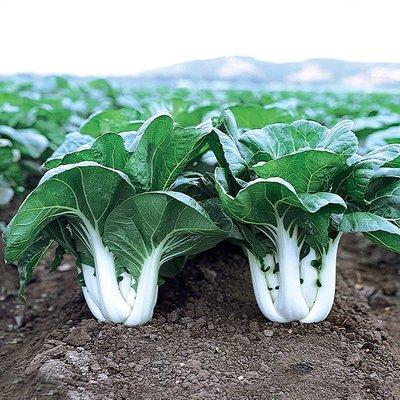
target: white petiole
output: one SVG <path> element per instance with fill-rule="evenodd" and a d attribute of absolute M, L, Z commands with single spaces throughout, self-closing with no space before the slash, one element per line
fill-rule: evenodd
<path fill-rule="evenodd" d="M 313 261 L 317 260 L 317 256 L 315 250 L 311 248 L 309 252 L 300 262 L 300 274 L 302 282 L 301 287 L 302 293 L 308 307 L 310 309 L 314 303 L 317 293 L 317 286 L 318 272 L 316 268 L 311 265 Z"/>
<path fill-rule="evenodd" d="M 161 245 L 159 248 L 155 249 L 149 257 L 144 261 L 138 282 L 135 300 L 131 308 L 131 311 L 128 317 L 124 322 L 125 325 L 131 326 L 143 324 L 151 319 L 153 315 L 153 311 L 157 300 L 158 288 L 157 282 L 162 250 Z"/>
<path fill-rule="evenodd" d="M 296 321 L 305 317 L 308 313 L 309 309 L 302 294 L 300 283 L 300 271 L 299 266 L 300 250 L 298 243 L 297 226 L 293 227 L 292 236 L 289 231 L 290 227 L 286 230 L 282 220 L 278 218 L 277 223 L 277 233 L 276 237 L 277 253 L 277 257 L 279 265 L 279 287 L 277 296 L 274 305 L 278 313 L 287 321 Z"/>
<path fill-rule="evenodd" d="M 333 305 L 335 293 L 336 275 L 336 265 L 338 246 L 342 234 L 340 232 L 334 240 L 330 240 L 328 250 L 323 252 L 321 269 L 319 274 L 319 278 L 320 287 L 317 288 L 317 292 L 315 300 L 311 308 L 309 314 L 300 322 L 309 323 L 320 322 L 327 317 Z"/>
<path fill-rule="evenodd" d="M 98 320 L 116 323 L 122 323 L 129 326 L 140 325 L 151 319 L 157 298 L 158 290 L 158 274 L 162 251 L 162 245 L 155 249 L 145 260 L 137 283 L 136 291 L 133 287 L 135 280 L 129 273 L 123 271 L 119 283 L 116 274 L 114 255 L 105 247 L 97 230 L 87 222 L 81 227 L 91 251 L 94 261 L 94 267 L 86 264 L 82 264 L 82 271 L 86 285 L 82 289 L 89 309 Z"/>
<path fill-rule="evenodd" d="M 255 297 L 261 311 L 269 320 L 276 322 L 283 322 L 300 321 L 306 323 L 320 322 L 326 318 L 333 304 L 335 291 L 336 271 L 336 257 L 341 234 L 333 240 L 331 239 L 328 247 L 319 257 L 316 250 L 311 248 L 306 256 L 300 259 L 302 243 L 299 245 L 297 226 L 285 227 L 281 218 L 277 218 L 277 228 L 273 236 L 276 247 L 276 255 L 269 254 L 264 259 L 264 265 L 251 252 L 247 251 Z M 321 267 L 317 269 L 312 263 L 320 258 Z M 279 272 L 273 272 L 279 265 Z"/>

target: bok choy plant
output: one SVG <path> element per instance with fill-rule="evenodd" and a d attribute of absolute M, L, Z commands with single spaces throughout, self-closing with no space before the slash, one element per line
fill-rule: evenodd
<path fill-rule="evenodd" d="M 65 252 L 75 255 L 79 278 L 88 307 L 98 320 L 131 325 L 143 324 L 152 317 L 161 276 L 175 275 L 187 257 L 212 247 L 228 235 L 232 227 L 231 221 L 222 211 L 218 200 L 210 198 L 198 202 L 188 195 L 170 190 L 177 178 L 181 175 L 187 164 L 200 155 L 205 147 L 206 139 L 211 130 L 210 124 L 192 128 L 177 128 L 169 115 L 158 115 L 145 122 L 137 132 L 129 134 L 106 133 L 91 141 L 82 140 L 76 136 L 44 165 L 49 168 L 37 187 L 26 199 L 6 229 L 4 236 L 6 244 L 5 257 L 8 262 L 18 262 L 22 293 L 41 259 L 52 244 L 57 244 L 52 269 L 59 265 Z"/>
<path fill-rule="evenodd" d="M 215 129 L 208 139 L 220 166 L 215 171 L 216 188 L 224 209 L 233 219 L 237 228 L 234 239 L 241 244 L 248 256 L 255 296 L 261 311 L 268 319 L 278 322 L 302 321 L 308 323 L 322 321 L 328 314 L 333 304 L 335 289 L 336 261 L 339 241 L 343 232 L 365 232 L 366 236 L 392 250 L 399 251 L 400 230 L 396 224 L 399 220 L 397 195 L 398 175 L 396 150 L 383 149 L 362 158 L 356 155 L 358 143 L 350 121 L 344 121 L 329 129 L 315 122 L 302 120 L 287 124 L 273 124 L 260 129 L 243 132 L 237 129 L 234 117 L 228 110 L 220 117 L 213 120 Z M 388 203 L 392 204 L 390 211 L 386 208 Z"/>

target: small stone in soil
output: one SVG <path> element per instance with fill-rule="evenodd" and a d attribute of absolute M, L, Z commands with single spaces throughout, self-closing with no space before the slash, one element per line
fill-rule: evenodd
<path fill-rule="evenodd" d="M 240 335 L 236 335 L 236 337 L 239 343 L 245 346 L 251 345 L 250 344 L 250 340 L 246 336 Z"/>
<path fill-rule="evenodd" d="M 65 383 L 68 379 L 72 377 L 72 372 L 68 370 L 63 362 L 59 360 L 48 360 L 40 367 L 37 376 L 38 380 L 44 383 L 50 383 L 54 384 L 61 383 Z"/>
<path fill-rule="evenodd" d="M 267 330 L 269 329 L 263 331 L 264 336 L 268 337 L 272 337 L 274 335 L 274 331 L 272 330 Z"/>
<path fill-rule="evenodd" d="M 299 363 L 292 365 L 292 369 L 297 373 L 301 375 L 304 375 L 312 372 L 314 369 L 312 366 L 304 363 Z"/>
<path fill-rule="evenodd" d="M 370 374 L 369 377 L 372 381 L 378 381 L 379 379 L 379 377 L 377 373 L 374 372 Z"/>
<path fill-rule="evenodd" d="M 351 353 L 353 354 L 349 354 L 347 358 L 346 357 L 345 365 L 350 366 L 356 366 L 360 364 L 361 359 L 359 354 L 357 353 Z"/>

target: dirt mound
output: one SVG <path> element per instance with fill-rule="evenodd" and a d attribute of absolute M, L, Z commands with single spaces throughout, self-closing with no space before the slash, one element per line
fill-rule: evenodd
<path fill-rule="evenodd" d="M 1 290 L 0 357 L 0 399 L 32 399 L 108 400 L 113 399 L 296 399 L 300 400 L 337 399 L 357 400 L 372 399 L 400 399 L 400 351 L 397 343 L 399 328 L 398 256 L 393 256 L 369 244 L 364 239 L 344 237 L 339 258 L 338 290 L 334 309 L 326 321 L 315 325 L 287 324 L 283 325 L 267 322 L 258 310 L 252 292 L 246 260 L 235 247 L 225 244 L 190 261 L 177 279 L 170 280 L 161 288 L 154 318 L 147 326 L 132 328 L 100 324 L 92 319 L 75 280 L 73 264 L 67 260 L 60 270 L 50 274 L 41 266 L 35 280 L 28 288 L 26 305 L 22 305 L 16 297 L 17 277 L 13 267 L 0 267 Z"/>

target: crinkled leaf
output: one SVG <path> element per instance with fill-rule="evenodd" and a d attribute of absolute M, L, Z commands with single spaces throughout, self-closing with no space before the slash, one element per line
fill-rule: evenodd
<path fill-rule="evenodd" d="M 335 175 L 346 166 L 345 162 L 346 156 L 329 151 L 323 150 L 304 150 L 289 154 L 266 162 L 260 162 L 253 166 L 254 171 L 261 178 L 279 177 L 290 183 L 297 191 L 312 193 L 329 189 Z"/>
<path fill-rule="evenodd" d="M 378 191 L 374 192 L 372 196 L 368 202 L 370 206 L 369 209 L 372 212 L 380 216 L 392 221 L 400 222 L 400 180 L 396 180 L 396 181 Z"/>
<path fill-rule="evenodd" d="M 168 189 L 181 174 L 189 163 L 200 156 L 204 150 L 205 146 L 205 139 L 211 130 L 211 124 L 204 124 L 194 128 L 188 128 L 174 127 L 172 117 L 168 115 L 159 115 L 148 120 L 141 128 L 138 132 L 139 136 L 135 151 L 129 159 L 126 165 L 125 170 L 136 187 L 141 191 L 150 190 L 163 190 Z"/>
<path fill-rule="evenodd" d="M 246 132 L 240 137 L 239 142 L 243 144 L 251 155 L 254 162 L 274 159 L 306 149 L 325 149 L 338 154 L 349 157 L 356 151 L 358 141 L 351 129 L 351 123 L 344 121 L 336 125 L 331 130 L 315 122 L 303 120 L 299 120 L 289 124 L 277 124 L 269 125 L 262 129 L 253 130 Z"/>
<path fill-rule="evenodd" d="M 216 128 L 214 128 L 213 132 L 209 135 L 208 140 L 209 145 L 215 155 L 219 165 L 223 168 L 229 171 L 228 181 L 233 191 L 238 184 L 238 181 L 248 178 L 249 174 L 247 164 L 240 151 L 237 143 L 234 138 Z"/>
<path fill-rule="evenodd" d="M 51 245 L 51 239 L 47 232 L 44 229 L 38 236 L 31 240 L 29 245 L 25 249 L 20 259 L 18 264 L 19 280 L 20 285 L 19 288 L 19 293 L 22 297 L 27 285 L 31 279 L 34 272 L 40 261 L 43 257 Z"/>

